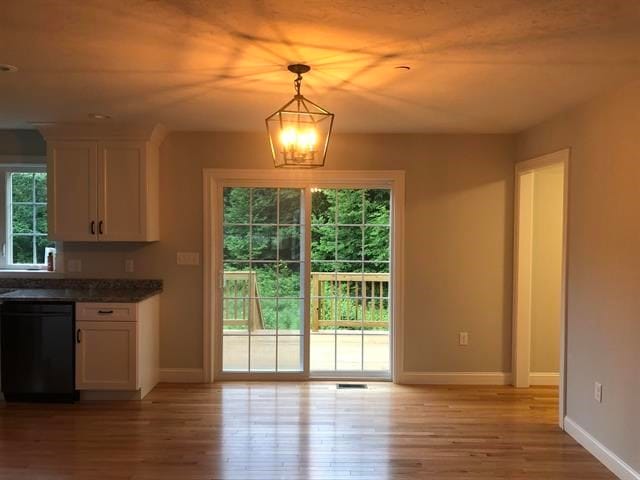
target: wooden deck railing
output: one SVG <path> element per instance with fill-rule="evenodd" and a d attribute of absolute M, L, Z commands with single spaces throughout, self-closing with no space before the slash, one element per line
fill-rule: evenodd
<path fill-rule="evenodd" d="M 313 272 L 311 276 L 311 330 L 316 332 L 322 329 L 347 328 L 379 328 L 384 330 L 389 328 L 389 273 L 335 273 Z M 223 327 L 233 327 L 248 328 L 252 331 L 265 329 L 260 302 L 260 296 L 255 272 L 237 271 L 225 271 L 223 318 Z"/>
<path fill-rule="evenodd" d="M 311 274 L 311 330 L 315 332 L 323 328 L 374 328 L 389 329 L 388 315 L 389 273 L 325 273 L 317 272 Z"/>
<path fill-rule="evenodd" d="M 264 325 L 259 299 L 259 295 L 255 272 L 237 271 L 224 271 L 224 277 L 223 326 L 248 328 L 252 331 L 263 329 Z"/>

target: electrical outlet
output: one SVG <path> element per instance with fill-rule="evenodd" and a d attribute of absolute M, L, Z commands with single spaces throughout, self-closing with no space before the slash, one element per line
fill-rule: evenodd
<path fill-rule="evenodd" d="M 134 272 L 134 260 L 132 259 L 126 259 L 125 262 L 125 272 L 130 273 Z"/>
<path fill-rule="evenodd" d="M 602 384 L 598 382 L 595 382 L 594 387 L 594 397 L 597 402 L 602 403 Z"/>
<path fill-rule="evenodd" d="M 183 265 L 196 266 L 200 264 L 200 257 L 198 252 L 177 252 L 177 265 Z"/>
<path fill-rule="evenodd" d="M 459 332 L 459 345 L 462 346 L 467 346 L 469 341 L 469 336 L 468 332 Z"/>
<path fill-rule="evenodd" d="M 79 259 L 69 259 L 67 263 L 67 271 L 71 273 L 78 273 L 82 271 L 82 261 Z"/>

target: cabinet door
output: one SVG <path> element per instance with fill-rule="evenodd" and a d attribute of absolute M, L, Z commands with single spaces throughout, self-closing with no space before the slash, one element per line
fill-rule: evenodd
<path fill-rule="evenodd" d="M 100 143 L 100 153 L 98 175 L 98 181 L 99 239 L 106 241 L 144 241 L 146 236 L 146 176 L 146 144 L 142 142 L 113 141 Z"/>
<path fill-rule="evenodd" d="M 62 142 L 54 141 L 48 143 L 48 227 L 49 239 L 54 240 L 85 241 L 97 241 L 97 176 L 98 156 L 97 143 L 86 141 L 68 141 Z"/>
<path fill-rule="evenodd" d="M 137 322 L 76 321 L 76 389 L 81 390 L 125 390 L 132 391 L 138 389 L 137 358 Z"/>

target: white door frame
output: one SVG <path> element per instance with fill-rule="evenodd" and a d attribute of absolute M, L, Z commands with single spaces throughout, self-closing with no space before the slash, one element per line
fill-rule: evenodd
<path fill-rule="evenodd" d="M 531 277 L 533 181 L 532 173 L 536 170 L 554 165 L 562 165 L 564 170 L 562 263 L 560 326 L 559 399 L 559 426 L 564 429 L 564 416 L 566 401 L 566 343 L 567 251 L 567 242 L 569 195 L 569 169 L 570 149 L 564 149 L 559 151 L 517 163 L 515 167 L 514 239 L 513 310 L 513 330 L 512 341 L 513 349 L 512 382 L 515 387 L 525 388 L 530 386 L 531 315 Z M 526 202 L 520 200 L 525 198 Z"/>
<path fill-rule="evenodd" d="M 403 370 L 404 333 L 404 236 L 405 172 L 397 170 L 363 171 L 341 170 L 224 169 L 205 169 L 203 171 L 203 369 L 204 382 L 212 383 L 221 369 L 215 362 L 214 348 L 219 349 L 216 335 L 218 304 L 218 284 L 215 265 L 221 260 L 217 256 L 221 239 L 220 232 L 216 231 L 217 220 L 221 214 L 219 190 L 221 185 L 231 183 L 270 187 L 312 184 L 319 187 L 363 188 L 363 185 L 391 189 L 392 201 L 391 210 L 392 222 L 390 286 L 390 306 L 392 311 L 390 329 L 392 339 L 392 381 L 397 383 Z M 253 374 L 252 379 L 291 379 L 304 380 L 305 376 L 298 374 Z M 247 374 L 242 374 L 237 377 L 248 381 Z M 233 379 L 231 375 L 225 374 L 224 379 Z M 305 355 L 310 354 L 307 343 Z"/>

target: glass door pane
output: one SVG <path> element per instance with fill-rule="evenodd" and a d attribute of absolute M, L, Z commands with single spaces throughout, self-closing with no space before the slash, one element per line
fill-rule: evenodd
<path fill-rule="evenodd" d="M 359 375 L 390 372 L 390 312 L 389 307 L 390 263 L 390 189 L 313 189 L 311 220 L 311 278 L 310 369 L 312 373 L 349 372 Z"/>
<path fill-rule="evenodd" d="M 304 298 L 303 261 L 304 235 L 302 221 L 302 189 L 225 187 L 223 191 L 223 236 L 222 361 L 222 372 L 303 372 Z"/>

